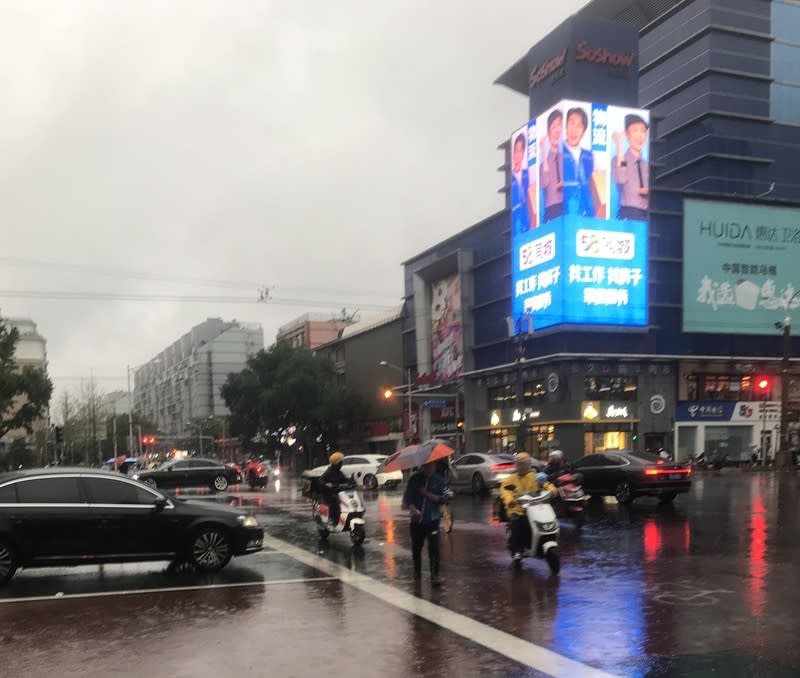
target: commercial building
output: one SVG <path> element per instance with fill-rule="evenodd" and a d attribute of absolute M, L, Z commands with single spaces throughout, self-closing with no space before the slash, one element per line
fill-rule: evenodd
<path fill-rule="evenodd" d="M 314 352 L 330 361 L 341 383 L 348 384 L 366 405 L 365 419 L 357 426 L 351 430 L 341 432 L 340 444 L 345 451 L 367 453 L 392 453 L 402 444 L 404 437 L 403 423 L 408 415 L 407 401 L 403 396 L 406 376 L 401 367 L 403 358 L 402 351 L 401 328 L 402 308 L 398 307 L 376 318 L 352 324 L 342 329 L 338 338 L 316 348 Z M 387 389 L 393 393 L 392 397 L 384 397 Z"/>
<path fill-rule="evenodd" d="M 15 350 L 14 361 L 16 367 L 20 369 L 30 366 L 47 372 L 47 362 L 46 339 L 40 334 L 34 320 L 27 318 L 4 318 L 4 322 L 18 331 L 19 337 Z M 0 453 L 4 453 L 13 440 L 22 437 L 26 438 L 29 445 L 41 459 L 46 445 L 47 422 L 42 419 L 32 423 L 33 433 L 29 435 L 26 430 L 18 430 L 10 432 L 0 440 Z"/>
<path fill-rule="evenodd" d="M 611 449 L 674 449 L 679 460 L 702 451 L 721 451 L 742 460 L 756 447 L 771 455 L 777 450 L 780 405 L 800 410 L 800 389 L 794 388 L 794 362 L 780 358 L 798 353 L 798 340 L 781 336 L 800 300 L 796 262 L 800 253 L 800 183 L 794 182 L 794 159 L 800 149 L 800 4 L 778 0 L 730 0 L 640 1 L 595 0 L 543 39 L 498 78 L 498 83 L 529 98 L 520 112 L 520 125 L 504 145 L 506 208 L 405 262 L 404 364 L 418 374 L 433 374 L 441 390 L 464 389 L 467 450 L 527 448 L 541 455 L 557 444 L 571 457 Z M 436 300 L 442 283 L 455 292 L 444 324 Z M 437 345 L 461 362 L 455 371 L 439 374 Z M 574 145 L 569 137 L 571 125 L 584 135 Z M 637 129 L 646 142 L 636 148 Z M 423 420 L 423 436 L 432 422 Z"/>
<path fill-rule="evenodd" d="M 276 341 L 287 341 L 292 347 L 312 349 L 337 339 L 342 331 L 355 322 L 355 318 L 345 316 L 333 317 L 322 314 L 307 313 L 280 327 L 276 337 Z"/>
<path fill-rule="evenodd" d="M 199 324 L 152 359 L 137 369 L 134 376 L 134 412 L 157 424 L 158 431 L 171 437 L 196 434 L 193 421 L 201 418 L 227 416 L 229 412 L 219 392 L 229 374 L 242 371 L 248 358 L 264 348 L 263 329 L 257 324 L 211 318 Z"/>

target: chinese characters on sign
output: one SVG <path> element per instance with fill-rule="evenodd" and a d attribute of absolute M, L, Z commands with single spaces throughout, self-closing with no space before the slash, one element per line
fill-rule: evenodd
<path fill-rule="evenodd" d="M 685 200 L 684 207 L 683 329 L 687 332 L 735 333 L 740 334 L 770 334 L 774 332 L 774 323 L 782 318 L 782 312 L 800 307 L 800 295 L 794 297 L 800 286 L 800 270 L 797 265 L 800 255 L 800 211 L 793 209 L 720 202 Z"/>

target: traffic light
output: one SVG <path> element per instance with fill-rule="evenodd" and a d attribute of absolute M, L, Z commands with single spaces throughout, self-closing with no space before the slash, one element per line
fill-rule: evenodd
<path fill-rule="evenodd" d="M 383 396 L 385 400 L 390 400 L 393 396 L 394 394 L 392 389 L 390 388 L 385 388 L 383 392 Z"/>
<path fill-rule="evenodd" d="M 149 436 L 146 435 L 142 436 L 141 441 L 143 445 L 151 445 L 155 444 L 156 440 L 155 436 Z"/>
<path fill-rule="evenodd" d="M 636 433 L 635 432 L 632 436 L 632 441 L 635 442 L 638 440 L 638 434 Z"/>
<path fill-rule="evenodd" d="M 758 392 L 762 394 L 766 394 L 770 390 L 771 382 L 769 378 L 765 377 L 758 377 L 755 384 Z"/>

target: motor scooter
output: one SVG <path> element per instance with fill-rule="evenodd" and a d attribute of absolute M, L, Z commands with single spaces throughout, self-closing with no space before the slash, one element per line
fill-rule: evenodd
<path fill-rule="evenodd" d="M 266 487 L 269 479 L 269 468 L 263 464 L 255 462 L 251 462 L 246 466 L 244 475 L 250 489 L 253 490 Z"/>
<path fill-rule="evenodd" d="M 562 472 L 552 480 L 558 491 L 558 503 L 562 517 L 573 519 L 576 529 L 581 529 L 585 520 L 585 506 L 586 496 L 582 487 L 582 477 L 580 473 Z"/>
<path fill-rule="evenodd" d="M 558 539 L 560 530 L 556 515 L 551 504 L 551 495 L 550 491 L 543 489 L 534 493 L 519 495 L 515 498 L 522 507 L 530 528 L 531 540 L 529 547 L 521 553 L 523 557 L 533 557 L 546 560 L 550 568 L 552 574 L 557 575 L 560 570 L 560 554 L 558 544 Z M 507 524 L 507 534 L 510 538 L 511 523 Z M 506 489 L 515 490 L 514 485 L 506 485 Z"/>
<path fill-rule="evenodd" d="M 339 523 L 335 525 L 329 525 L 329 514 L 330 510 L 327 501 L 318 493 L 312 499 L 312 515 L 317 527 L 320 538 L 324 540 L 331 534 L 349 533 L 353 546 L 361 545 L 365 539 L 365 506 L 359 493 L 355 488 L 354 483 L 340 485 L 336 488 L 340 511 Z"/>

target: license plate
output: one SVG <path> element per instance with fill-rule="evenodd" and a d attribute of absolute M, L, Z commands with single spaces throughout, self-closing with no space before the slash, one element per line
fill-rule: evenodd
<path fill-rule="evenodd" d="M 681 479 L 681 474 L 670 474 L 669 478 L 675 480 Z"/>

